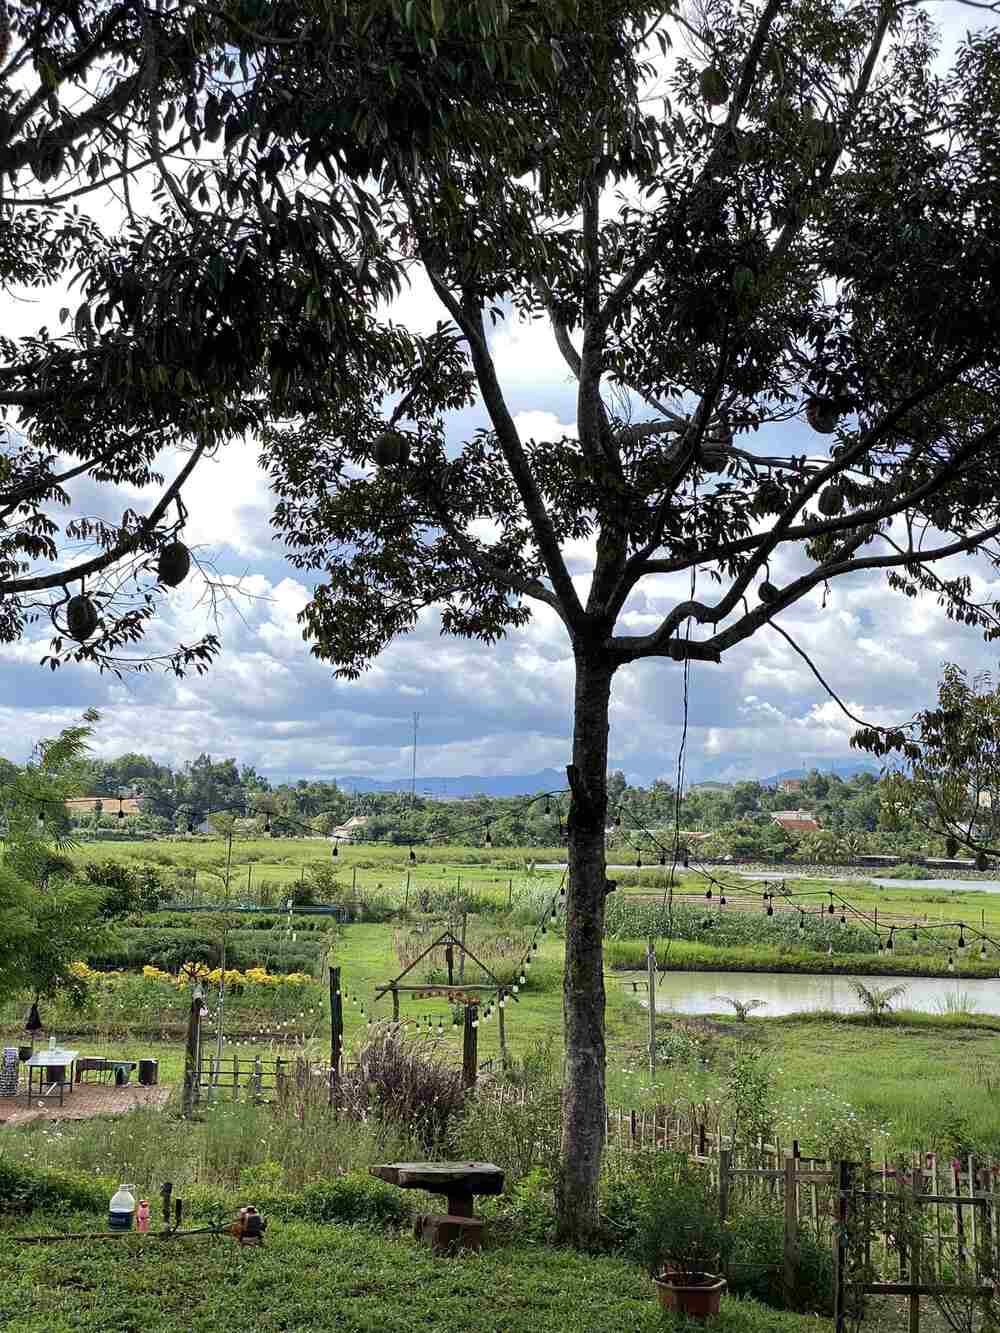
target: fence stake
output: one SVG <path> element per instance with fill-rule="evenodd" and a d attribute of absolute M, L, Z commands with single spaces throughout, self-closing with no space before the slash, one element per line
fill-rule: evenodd
<path fill-rule="evenodd" d="M 393 1010 L 393 1021 L 398 1022 L 400 1017 L 399 996 L 398 988 L 393 986 L 391 990 Z"/>
<path fill-rule="evenodd" d="M 512 905 L 512 878 L 510 878 L 508 885 L 508 909 L 510 909 Z"/>
<path fill-rule="evenodd" d="M 836 1207 L 836 1224 L 834 1230 L 833 1255 L 834 1267 L 834 1319 L 836 1333 L 844 1333 L 846 1320 L 845 1301 L 845 1275 L 847 1255 L 847 1233 L 849 1206 L 850 1165 L 847 1161 L 839 1160 L 836 1165 L 837 1192 Z"/>
<path fill-rule="evenodd" d="M 406 881 L 404 897 L 404 908 L 408 907 L 408 900 L 410 888 L 411 873 L 408 869 L 406 876 Z"/>
<path fill-rule="evenodd" d="M 797 1278 L 798 1256 L 797 1159 L 795 1155 L 788 1155 L 784 1163 L 784 1235 L 783 1278 L 786 1303 L 788 1309 L 794 1308 L 794 1296 Z"/>
<path fill-rule="evenodd" d="M 908 1228 L 912 1233 L 910 1243 L 909 1268 L 909 1279 L 911 1283 L 918 1284 L 922 1281 L 922 1252 L 921 1243 L 922 1221 L 922 1206 L 916 1202 L 915 1206 L 920 1210 L 918 1225 Z M 920 1298 L 918 1293 L 914 1292 L 909 1296 L 908 1333 L 919 1333 L 920 1319 Z M 923 1179 L 922 1162 L 919 1155 L 916 1160 L 920 1168 L 919 1173 L 914 1172 L 914 1199 L 918 1200 L 923 1190 Z"/>
<path fill-rule="evenodd" d="M 732 1149 L 719 1148 L 719 1206 L 720 1220 L 724 1223 L 727 1219 L 729 1207 L 730 1171 L 732 1163 Z"/>

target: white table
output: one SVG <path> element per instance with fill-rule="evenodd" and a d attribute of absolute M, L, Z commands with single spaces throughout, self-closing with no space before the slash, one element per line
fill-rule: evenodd
<path fill-rule="evenodd" d="M 60 1106 L 63 1105 L 65 1088 L 69 1087 L 71 1095 L 73 1090 L 73 1075 L 75 1063 L 79 1056 L 79 1051 L 58 1048 L 42 1050 L 33 1055 L 27 1062 L 28 1074 L 28 1085 L 27 1096 L 29 1103 L 34 1095 L 47 1096 L 51 1094 L 45 1091 L 45 1071 L 51 1069 L 60 1071 L 58 1080 L 50 1080 L 50 1089 L 58 1085 Z M 34 1071 L 39 1070 L 39 1083 L 37 1095 L 33 1091 Z"/>

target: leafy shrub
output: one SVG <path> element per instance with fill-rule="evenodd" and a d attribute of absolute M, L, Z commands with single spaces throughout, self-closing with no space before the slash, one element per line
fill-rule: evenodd
<path fill-rule="evenodd" d="M 502 1106 L 498 1097 L 488 1089 L 469 1099 L 464 1116 L 454 1125 L 453 1142 L 460 1159 L 492 1161 L 503 1168 L 510 1182 L 528 1176 L 537 1167 L 551 1175 L 558 1165 L 561 1135 L 561 1093 L 553 1078 L 527 1085 L 523 1101 L 518 1097 L 505 1100 Z"/>
<path fill-rule="evenodd" d="M 115 1186 L 108 1180 L 61 1171 L 44 1170 L 0 1155 L 0 1215 L 25 1214 L 35 1210 L 58 1213 L 85 1211 L 106 1208 Z"/>
<path fill-rule="evenodd" d="M 748 1295 L 776 1308 L 784 1308 L 787 1304 L 783 1273 L 784 1245 L 784 1218 L 780 1213 L 770 1210 L 744 1209 L 730 1219 L 729 1228 L 734 1242 L 730 1261 L 729 1288 L 734 1294 Z M 801 1226 L 798 1230 L 798 1258 L 792 1308 L 804 1312 L 827 1314 L 832 1313 L 833 1269 L 832 1251 L 828 1245 L 821 1245 L 809 1230 Z"/>
<path fill-rule="evenodd" d="M 707 1171 L 693 1165 L 682 1153 L 662 1152 L 649 1160 L 652 1168 L 645 1177 L 639 1195 L 635 1250 L 649 1272 L 655 1276 L 665 1269 L 688 1279 L 695 1273 L 718 1272 L 727 1262 L 732 1246 L 732 1235 L 720 1218 L 717 1192 Z"/>
<path fill-rule="evenodd" d="M 542 1168 L 535 1168 L 513 1182 L 498 1199 L 486 1201 L 482 1208 L 483 1215 L 493 1220 L 511 1239 L 521 1243 L 545 1244 L 552 1239 L 556 1223 L 552 1175 Z"/>
<path fill-rule="evenodd" d="M 114 860 L 108 859 L 101 862 L 87 862 L 82 869 L 83 878 L 87 884 L 106 889 L 101 914 L 108 919 L 122 917 L 130 913 L 155 911 L 169 894 L 157 870 L 147 865 L 129 866 Z"/>

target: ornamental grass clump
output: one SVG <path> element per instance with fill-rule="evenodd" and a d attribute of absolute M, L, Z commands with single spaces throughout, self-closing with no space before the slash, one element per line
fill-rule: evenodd
<path fill-rule="evenodd" d="M 447 1055 L 433 1038 L 407 1036 L 405 1025 L 387 1020 L 373 1024 L 356 1052 L 356 1064 L 348 1069 L 338 1086 L 339 1104 L 343 1110 L 363 1121 L 374 1117 L 410 1127 L 428 1152 L 447 1140 L 451 1126 L 464 1110 L 465 1100 L 461 1069 L 449 1062 Z"/>

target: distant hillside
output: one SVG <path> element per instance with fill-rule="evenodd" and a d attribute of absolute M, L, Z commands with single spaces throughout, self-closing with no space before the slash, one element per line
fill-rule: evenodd
<path fill-rule="evenodd" d="M 763 784 L 772 785 L 785 779 L 803 778 L 814 769 L 824 774 L 833 774 L 846 779 L 862 772 L 877 775 L 882 767 L 877 760 L 860 757 L 853 760 L 816 763 L 811 765 L 782 771 L 775 775 L 760 780 Z"/>
<path fill-rule="evenodd" d="M 445 778 L 418 776 L 416 780 L 416 794 L 433 799 L 453 799 L 482 795 L 498 797 L 532 795 L 542 791 L 559 791 L 567 786 L 565 773 L 551 768 L 530 774 L 510 775 L 463 775 Z M 337 778 L 338 786 L 344 791 L 371 792 L 408 792 L 412 786 L 409 778 L 387 780 L 351 775 Z"/>

